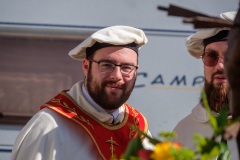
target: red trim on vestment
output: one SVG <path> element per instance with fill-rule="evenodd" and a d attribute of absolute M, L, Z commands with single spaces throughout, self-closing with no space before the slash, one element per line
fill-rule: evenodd
<path fill-rule="evenodd" d="M 79 124 L 80 127 L 88 134 L 96 148 L 98 152 L 101 159 L 110 159 L 113 155 L 119 158 L 125 151 L 130 140 L 137 135 L 136 131 L 132 129 L 131 125 L 135 125 L 142 131 L 146 133 L 148 129 L 148 126 L 146 120 L 143 115 L 128 104 L 124 104 L 125 108 L 125 112 L 124 119 L 120 124 L 114 125 L 107 125 L 99 121 L 87 113 L 80 107 L 78 106 L 70 96 L 63 91 L 46 103 L 45 105 L 41 106 L 41 109 L 46 108 L 53 110 L 62 115 Z"/>

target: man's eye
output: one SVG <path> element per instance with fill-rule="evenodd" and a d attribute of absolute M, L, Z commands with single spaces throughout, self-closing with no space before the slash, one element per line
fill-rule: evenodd
<path fill-rule="evenodd" d="M 121 66 L 121 69 L 124 71 L 130 71 L 134 68 L 132 66 L 124 65 L 125 66 Z"/>
<path fill-rule="evenodd" d="M 110 68 L 113 66 L 111 63 L 102 62 L 100 65 L 103 67 Z"/>
<path fill-rule="evenodd" d="M 215 52 L 210 52 L 206 55 L 210 57 L 217 58 L 218 56 L 219 55 Z"/>

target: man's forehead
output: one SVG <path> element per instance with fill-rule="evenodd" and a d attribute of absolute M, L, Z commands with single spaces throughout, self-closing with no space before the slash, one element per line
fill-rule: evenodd
<path fill-rule="evenodd" d="M 228 45 L 227 41 L 215 41 L 217 42 L 213 42 L 209 44 L 205 47 L 205 51 L 217 51 L 226 52 L 228 47 Z"/>
<path fill-rule="evenodd" d="M 206 46 L 207 49 L 209 46 L 228 46 L 228 44 L 227 40 L 222 40 L 224 41 L 216 41 L 211 43 Z"/>
<path fill-rule="evenodd" d="M 138 59 L 138 55 L 134 50 L 124 47 L 120 47 L 110 46 L 112 47 L 108 47 L 97 50 L 93 55 L 94 58 L 100 58 L 111 59 L 115 59 L 115 61 L 117 61 L 121 59 L 125 59 L 132 60 Z"/>

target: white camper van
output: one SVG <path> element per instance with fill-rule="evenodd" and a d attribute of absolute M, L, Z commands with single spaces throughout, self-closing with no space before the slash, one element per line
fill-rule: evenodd
<path fill-rule="evenodd" d="M 139 55 L 139 70 L 138 77 L 135 88 L 128 102 L 130 104 L 142 112 L 148 120 L 151 133 L 156 137 L 160 131 L 171 131 L 178 121 L 188 114 L 198 101 L 203 83 L 203 68 L 201 60 L 195 59 L 188 54 L 185 45 L 185 38 L 195 32 L 193 26 L 189 24 L 184 24 L 181 17 L 169 17 L 166 12 L 157 10 L 158 5 L 167 7 L 171 4 L 173 4 L 214 16 L 218 15 L 222 12 L 238 10 L 238 0 L 233 0 L 229 1 L 223 0 L 154 0 L 150 1 L 144 0 L 87 0 L 73 1 L 61 0 L 55 1 L 43 0 L 39 1 L 25 0 L 20 1 L 14 0 L 1 0 L 0 3 L 0 160 L 7 160 L 11 152 L 14 141 L 17 135 L 21 129 L 31 117 L 35 113 L 39 110 L 39 106 L 64 89 L 68 89 L 77 81 L 83 78 L 80 62 L 72 60 L 68 55 L 69 51 L 92 33 L 101 28 L 114 25 L 127 25 L 143 29 L 149 40 L 148 44 L 141 49 Z"/>

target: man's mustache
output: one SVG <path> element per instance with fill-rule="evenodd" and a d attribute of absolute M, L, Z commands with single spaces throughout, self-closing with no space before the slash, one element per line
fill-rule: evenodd
<path fill-rule="evenodd" d="M 219 70 L 215 72 L 212 74 L 211 80 L 213 81 L 213 80 L 215 76 L 215 75 L 220 74 L 224 74 L 224 71 L 223 70 Z"/>
<path fill-rule="evenodd" d="M 113 85 L 119 88 L 125 88 L 125 84 L 117 81 L 104 81 L 102 85 L 104 86 Z"/>

